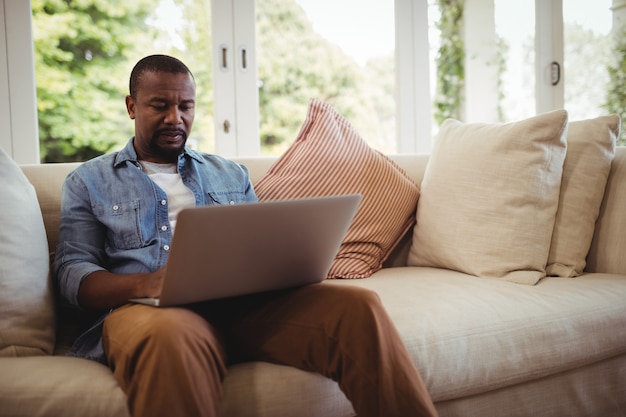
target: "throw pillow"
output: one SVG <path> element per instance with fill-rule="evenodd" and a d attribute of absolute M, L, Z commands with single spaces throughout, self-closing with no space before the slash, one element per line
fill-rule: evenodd
<path fill-rule="evenodd" d="M 617 114 L 587 120 L 570 122 L 567 135 L 567 153 L 564 164 L 559 203 L 546 272 L 549 276 L 572 277 L 581 275 L 586 265 L 586 257 L 592 241 L 595 226 L 612 162 L 615 154 L 616 141 L 620 131 L 620 118 Z"/>
<path fill-rule="evenodd" d="M 42 217 L 35 190 L 12 159 L 0 148 L 0 208 L 0 356 L 25 356 L 51 354 L 55 344 L 55 315 L 49 271 L 48 245 Z"/>
<path fill-rule="evenodd" d="M 343 194 L 362 194 L 362 201 L 328 274 L 328 278 L 365 278 L 382 268 L 382 264 L 396 244 L 414 223 L 416 206 L 419 196 L 419 188 L 405 172 L 385 155 L 369 147 L 352 125 L 328 104 L 315 99 L 310 102 L 307 117 L 294 143 L 276 162 L 254 187 L 260 200 L 290 199 Z"/>
<path fill-rule="evenodd" d="M 435 142 L 423 179 L 409 259 L 409 265 L 439 267 L 455 270 L 480 277 L 499 278 L 517 283 L 534 284 L 544 277 L 558 203 L 563 165 L 566 149 L 567 111 L 559 110 L 516 122 L 504 124 L 467 124 L 453 120 L 445 121 Z"/>

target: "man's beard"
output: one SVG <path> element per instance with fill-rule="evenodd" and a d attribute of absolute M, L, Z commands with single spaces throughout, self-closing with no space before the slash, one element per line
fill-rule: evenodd
<path fill-rule="evenodd" d="M 180 129 L 162 129 L 154 132 L 150 142 L 150 146 L 152 150 L 155 154 L 166 158 L 167 159 L 176 160 L 181 153 L 183 152 L 188 136 L 186 132 Z M 159 138 L 162 136 L 167 136 L 168 133 L 174 133 L 178 134 L 182 136 L 183 140 L 180 147 L 172 149 L 159 146 Z"/>

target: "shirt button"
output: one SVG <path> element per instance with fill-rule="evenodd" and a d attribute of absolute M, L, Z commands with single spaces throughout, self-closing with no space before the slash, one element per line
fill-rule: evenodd
<path fill-rule="evenodd" d="M 164 231 L 168 230 L 167 229 L 167 226 L 163 225 L 162 227 L 161 225 L 161 230 Z"/>
<path fill-rule="evenodd" d="M 167 204 L 166 200 L 161 200 L 161 205 L 166 205 Z"/>
<path fill-rule="evenodd" d="M 163 248 L 165 251 L 169 251 L 170 247 L 169 245 L 164 245 Z"/>
<path fill-rule="evenodd" d="M 119 206 L 117 205 L 115 205 L 111 208 L 115 211 L 117 211 L 119 208 Z"/>
<path fill-rule="evenodd" d="M 229 201 L 231 202 L 228 204 L 233 205 L 236 203 L 234 201 Z"/>

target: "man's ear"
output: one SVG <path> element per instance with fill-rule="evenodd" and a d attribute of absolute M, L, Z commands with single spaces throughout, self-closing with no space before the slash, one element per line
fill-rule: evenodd
<path fill-rule="evenodd" d="M 135 102 L 133 98 L 129 95 L 127 96 L 126 97 L 126 105 L 127 111 L 130 117 L 130 119 L 135 119 Z"/>

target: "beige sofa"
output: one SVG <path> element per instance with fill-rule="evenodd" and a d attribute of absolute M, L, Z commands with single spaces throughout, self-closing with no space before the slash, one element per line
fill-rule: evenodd
<path fill-rule="evenodd" d="M 328 280 L 322 285 L 354 285 L 372 289 L 379 294 L 393 319 L 423 377 L 441 416 L 556 416 L 625 416 L 626 407 L 626 148 L 618 148 L 611 169 L 584 274 L 574 279 L 544 278 L 536 285 L 522 285 L 495 279 L 484 279 L 441 268 L 406 266 L 412 237 L 410 231 L 387 260 L 383 269 L 365 280 Z M 54 354 L 22 357 L 0 357 L 0 416 L 25 417 L 48 416 L 128 416 L 125 397 L 107 367 L 94 362 L 64 356 L 74 331 L 73 321 L 59 314 Z M 352 407 L 334 382 L 318 375 L 267 363 L 248 363 L 232 366 L 225 381 L 223 416 L 310 417 L 340 417 L 353 415 Z M 20 167 L 37 191 L 50 249 L 56 246 L 61 183 L 75 164 L 50 164 Z M 421 183 L 429 157 L 425 155 L 398 155 L 391 158 L 417 182 Z M 249 168 L 253 181 L 257 181 L 275 160 L 269 157 L 238 159 Z"/>

